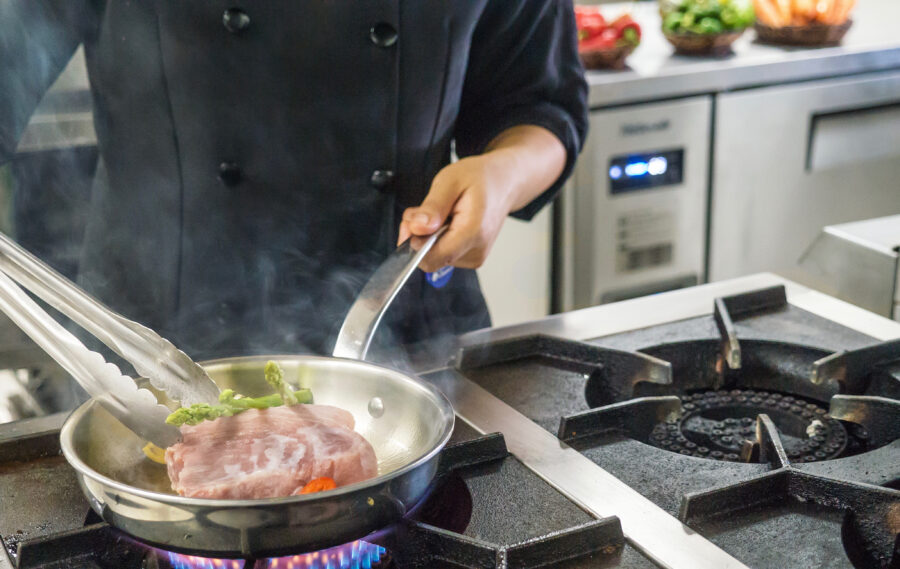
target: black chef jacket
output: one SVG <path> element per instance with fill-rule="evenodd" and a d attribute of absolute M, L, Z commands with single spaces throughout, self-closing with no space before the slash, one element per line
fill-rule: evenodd
<path fill-rule="evenodd" d="M 578 57 L 571 2 L 567 0 L 372 0 L 368 1 L 224 0 L 183 1 L 117 0 L 8 0 L 0 5 L 0 161 L 9 160 L 35 106 L 80 43 L 84 44 L 91 85 L 100 157 L 79 271 L 79 283 L 115 309 L 154 328 L 196 357 L 266 352 L 328 352 L 347 308 L 375 267 L 394 247 L 401 211 L 422 201 L 436 172 L 450 161 L 452 142 L 459 157 L 479 153 L 500 131 L 519 124 L 541 125 L 557 135 L 569 153 L 565 173 L 552 188 L 514 215 L 528 219 L 550 200 L 569 173 L 586 133 L 586 86 Z M 435 289 L 417 271 L 389 313 L 387 342 L 409 343 L 442 334 L 455 334 L 490 324 L 474 271 L 456 270 L 447 287 Z"/>

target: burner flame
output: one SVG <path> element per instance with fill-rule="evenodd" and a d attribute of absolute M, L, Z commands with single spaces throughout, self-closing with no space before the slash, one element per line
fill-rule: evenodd
<path fill-rule="evenodd" d="M 189 555 L 184 555 L 172 552 L 166 552 L 169 561 L 173 569 L 243 569 L 245 562 L 242 560 L 220 559 L 215 559 Z"/>
<path fill-rule="evenodd" d="M 317 552 L 286 557 L 270 559 L 265 566 L 268 569 L 369 569 L 378 564 L 386 551 L 383 547 L 362 541 L 355 541 L 349 544 Z"/>
<path fill-rule="evenodd" d="M 378 564 L 386 552 L 386 548 L 358 540 L 351 543 L 316 552 L 270 559 L 257 565 L 270 569 L 370 569 Z M 249 566 L 245 567 L 245 560 L 213 559 L 170 552 L 165 552 L 173 569 L 254 569 Z"/>

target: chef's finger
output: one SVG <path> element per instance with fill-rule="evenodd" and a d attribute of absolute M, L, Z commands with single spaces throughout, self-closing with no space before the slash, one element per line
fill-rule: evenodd
<path fill-rule="evenodd" d="M 451 177 L 443 176 L 439 173 L 434 180 L 428 194 L 420 206 L 406 209 L 403 216 L 403 221 L 407 223 L 411 233 L 415 235 L 429 235 L 435 232 L 444 222 L 451 212 L 461 192 L 457 181 Z"/>
<path fill-rule="evenodd" d="M 398 247 L 405 241 L 410 238 L 411 234 L 407 221 L 402 221 L 400 225 L 399 230 L 397 244 Z"/>
<path fill-rule="evenodd" d="M 448 230 L 437 241 L 430 252 L 426 255 L 419 267 L 429 272 L 435 271 L 443 267 L 455 264 L 480 242 L 481 224 L 484 214 L 484 206 L 479 200 L 471 199 L 461 199 L 455 210 Z"/>

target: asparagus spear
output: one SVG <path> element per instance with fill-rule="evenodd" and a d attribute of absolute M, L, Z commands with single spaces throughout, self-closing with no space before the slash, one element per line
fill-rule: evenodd
<path fill-rule="evenodd" d="M 295 391 L 284 381 L 283 372 L 277 362 L 269 361 L 265 367 L 265 376 L 267 381 L 279 393 L 254 398 L 241 396 L 230 389 L 223 390 L 219 397 L 219 404 L 211 405 L 203 403 L 177 409 L 167 417 L 166 423 L 177 426 L 187 425 L 196 425 L 205 420 L 213 420 L 220 417 L 232 416 L 248 409 L 262 409 L 284 405 L 286 401 L 288 405 L 312 402 L 312 395 L 310 390 L 306 389 Z"/>
<path fill-rule="evenodd" d="M 285 405 L 293 405 L 299 403 L 291 386 L 284 381 L 284 374 L 282 369 L 275 361 L 268 361 L 265 366 L 264 372 L 266 381 L 272 386 L 281 397 Z"/>

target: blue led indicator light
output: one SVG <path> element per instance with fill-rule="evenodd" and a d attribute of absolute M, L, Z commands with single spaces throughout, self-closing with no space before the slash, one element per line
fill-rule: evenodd
<path fill-rule="evenodd" d="M 621 178 L 623 172 L 621 167 L 617 165 L 612 165 L 609 170 L 609 175 L 611 179 L 617 180 Z"/>
<path fill-rule="evenodd" d="M 648 170 L 648 162 L 636 162 L 630 163 L 625 166 L 625 174 L 630 177 L 637 177 L 642 176 L 647 174 Z"/>

